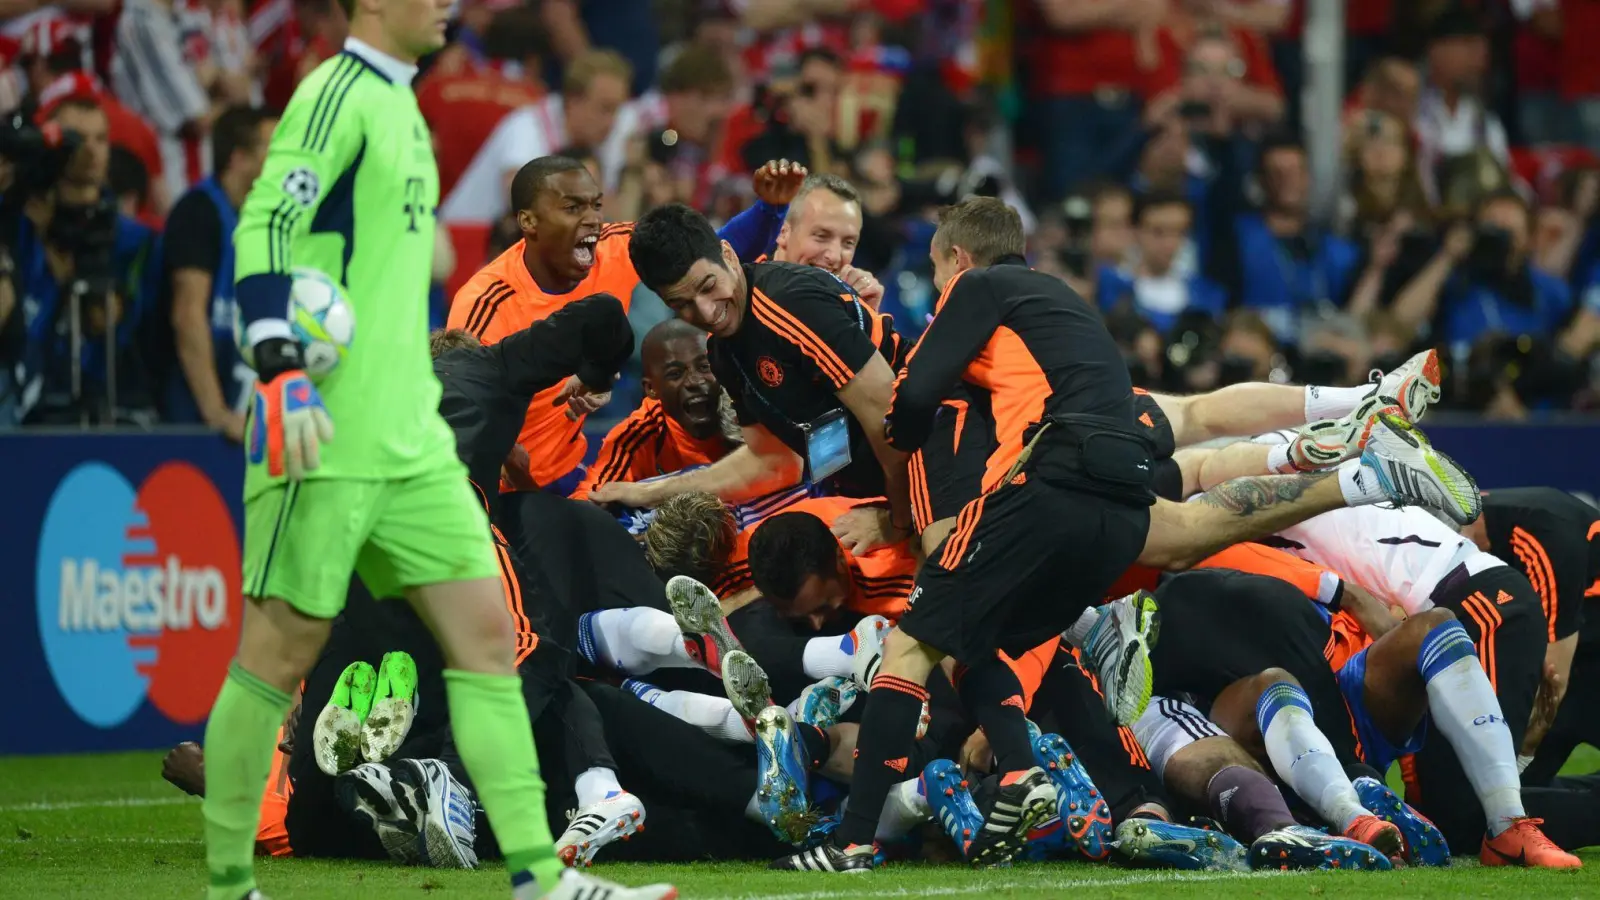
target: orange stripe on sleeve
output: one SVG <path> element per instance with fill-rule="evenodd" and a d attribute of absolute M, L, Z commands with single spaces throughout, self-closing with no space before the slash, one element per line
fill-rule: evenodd
<path fill-rule="evenodd" d="M 1553 643 L 1556 639 L 1555 629 L 1559 606 L 1559 595 L 1553 566 L 1544 547 L 1532 534 L 1517 526 L 1512 529 L 1511 540 L 1513 550 L 1528 570 L 1530 581 L 1541 599 L 1548 632 L 1548 640 Z"/>
<path fill-rule="evenodd" d="M 815 362 L 836 388 L 842 388 L 853 378 L 855 374 L 819 336 L 759 290 L 752 288 L 751 309 L 759 320 L 773 331 L 799 348 L 804 354 Z"/>

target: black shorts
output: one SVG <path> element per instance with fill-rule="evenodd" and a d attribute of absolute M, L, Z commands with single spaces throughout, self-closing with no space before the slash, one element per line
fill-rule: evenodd
<path fill-rule="evenodd" d="M 1029 651 L 1068 628 L 1086 607 L 1099 603 L 1109 588 L 1142 551 L 1149 527 L 1149 510 L 1050 485 L 1026 471 L 1016 480 L 974 500 L 961 509 L 955 529 L 922 566 L 899 629 L 967 665 L 988 661 L 998 649 L 1014 656 Z"/>
<path fill-rule="evenodd" d="M 1155 593 L 1161 614 L 1161 635 L 1150 655 L 1154 674 L 1153 694 L 1184 699 L 1207 715 L 1216 697 L 1229 685 L 1270 668 L 1286 669 L 1301 685 L 1309 699 L 1317 725 L 1327 735 L 1342 763 L 1361 762 L 1356 733 L 1335 675 L 1323 653 L 1332 633 L 1316 607 L 1296 588 L 1277 578 L 1222 569 L 1197 569 L 1166 579 Z"/>
<path fill-rule="evenodd" d="M 1060 734 L 1079 756 L 1093 781 L 1107 801 L 1114 822 L 1120 822 L 1141 805 L 1156 801 L 1171 810 L 1171 805 L 1143 750 L 1130 729 L 1115 722 L 1106 708 L 1103 698 L 1091 677 L 1081 668 L 1076 657 L 1063 645 L 1034 695 L 1030 715 L 1043 731 Z"/>
<path fill-rule="evenodd" d="M 520 580 L 527 617 L 541 637 L 568 648 L 577 647 L 577 618 L 582 614 L 593 610 L 646 606 L 669 612 L 663 582 L 650 567 L 639 544 L 613 516 L 597 505 L 544 492 L 520 492 L 503 495 L 494 522 L 507 540 Z"/>
<path fill-rule="evenodd" d="M 918 534 L 925 531 L 932 523 L 957 516 L 966 504 L 981 494 L 984 475 L 990 457 L 997 447 L 990 399 L 987 393 L 960 386 L 941 404 L 928 440 L 911 458 L 909 467 L 913 521 Z"/>
<path fill-rule="evenodd" d="M 1181 470 L 1173 457 L 1176 451 L 1176 439 L 1168 418 L 1151 393 L 1135 387 L 1133 399 L 1133 411 L 1136 424 L 1144 428 L 1154 444 L 1155 449 L 1152 455 L 1152 478 L 1151 489 L 1156 496 L 1175 502 L 1182 502 L 1183 482 Z"/>

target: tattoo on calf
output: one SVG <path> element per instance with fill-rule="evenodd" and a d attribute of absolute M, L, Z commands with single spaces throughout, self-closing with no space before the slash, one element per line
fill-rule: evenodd
<path fill-rule="evenodd" d="M 1230 480 L 1211 489 L 1202 497 L 1202 502 L 1228 510 L 1241 517 L 1252 515 L 1267 507 L 1296 501 L 1317 482 L 1329 476 L 1332 471 L 1291 475 L 1243 477 Z"/>

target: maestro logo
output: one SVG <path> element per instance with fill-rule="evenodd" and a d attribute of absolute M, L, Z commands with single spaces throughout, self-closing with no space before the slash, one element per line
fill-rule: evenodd
<path fill-rule="evenodd" d="M 187 462 L 164 462 L 136 489 L 115 468 L 97 461 L 75 467 L 58 485 L 45 514 L 39 541 L 36 581 L 39 629 L 47 663 L 61 694 L 80 719 L 99 728 L 113 728 L 130 719 L 146 698 L 172 722 L 196 724 L 207 716 L 236 647 L 241 617 L 239 549 L 231 514 L 209 477 Z"/>

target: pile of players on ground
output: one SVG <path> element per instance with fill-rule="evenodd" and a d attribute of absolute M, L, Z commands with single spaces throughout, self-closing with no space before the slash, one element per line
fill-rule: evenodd
<path fill-rule="evenodd" d="M 1580 641 L 1586 593 L 1600 594 L 1599 512 L 1561 490 L 1529 488 L 1483 492 L 1412 426 L 1440 396 L 1440 366 L 1431 351 L 1357 389 L 1250 384 L 1183 399 L 1131 391 L 1127 431 L 1148 435 L 1147 522 L 1118 550 L 1118 511 L 1085 533 L 1073 515 L 1027 518 L 1015 541 L 995 537 L 1033 483 L 1077 485 L 1039 460 L 1064 452 L 1039 438 L 1064 385 L 1030 328 L 1028 303 L 1069 304 L 1004 252 L 1022 239 L 994 201 L 967 201 L 943 220 L 933 250 L 947 297 L 913 358 L 871 308 L 875 282 L 849 265 L 861 212 L 847 184 L 809 178 L 792 198 L 771 260 L 740 264 L 694 213 L 671 207 L 623 230 L 545 225 L 490 266 L 526 264 L 536 280 L 550 258 L 630 267 L 678 313 L 643 339 L 647 400 L 613 430 L 576 491 L 504 490 L 491 505 L 558 852 L 570 866 L 605 860 L 773 859 L 777 868 L 859 872 L 896 860 L 1073 860 L 1183 869 L 1384 869 L 1475 856 L 1484 864 L 1579 868 L 1570 850 L 1600 842 L 1600 782 L 1555 776 L 1573 747 L 1600 727 L 1600 644 Z M 375 602 L 358 584 L 285 730 L 257 844 L 262 853 L 469 868 L 497 851 L 451 745 L 437 647 L 404 603 Z M 609 371 L 632 350 L 622 302 L 602 297 L 578 301 L 503 338 L 578 365 L 536 384 L 517 381 L 529 423 L 548 422 L 567 373 Z M 1034 428 L 1012 432 L 1007 359 L 985 356 L 1006 339 L 1043 373 L 1052 398 L 1028 410 Z M 549 450 L 542 426 L 524 428 L 519 447 L 461 446 L 467 462 L 506 459 L 509 488 Z M 481 358 L 484 327 L 435 336 L 436 364 L 449 404 L 462 359 Z M 538 198 L 599 195 L 585 172 L 542 161 Z M 882 440 L 907 450 L 914 534 L 901 526 Z M 204 792 L 201 748 L 186 743 L 166 758 L 166 777 L 190 792 Z M 1075 546 L 1086 585 L 1032 561 L 1049 542 Z M 831 405 L 849 424 L 845 464 L 818 456 Z M 971 314 L 978 289 L 995 293 L 996 322 L 941 328 L 939 319 Z M 1111 585 L 1080 559 L 1084 552 L 1138 559 Z M 880 399 L 856 388 L 878 369 L 900 376 Z M 1089 476 L 1115 479 L 1116 452 L 1098 461 L 1079 443 Z M 986 579 L 953 600 L 946 582 L 961 572 Z M 483 324 L 484 306 L 464 295 L 455 312 Z M 1384 783 L 1393 762 L 1405 776 L 1404 800 Z M 860 411 L 888 400 L 891 430 Z M 856 324 L 833 328 L 823 299 Z M 916 724 L 915 735 L 887 732 L 885 720 Z M 602 252 L 609 240 L 631 242 L 626 256 Z"/>

